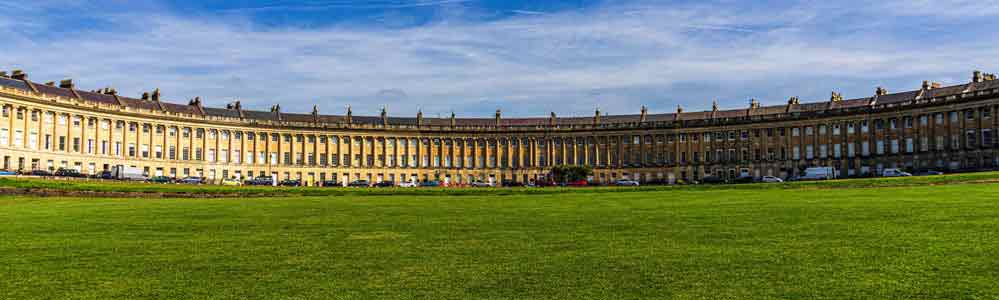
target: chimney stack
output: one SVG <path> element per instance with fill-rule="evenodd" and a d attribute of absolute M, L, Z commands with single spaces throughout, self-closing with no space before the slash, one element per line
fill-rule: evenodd
<path fill-rule="evenodd" d="M 60 83 L 59 87 L 61 88 L 68 89 L 74 89 L 75 87 L 74 83 L 73 83 L 72 79 L 64 79 L 66 80 L 61 80 Z"/>
<path fill-rule="evenodd" d="M 887 90 L 882 87 L 878 86 L 876 90 L 876 95 L 879 96 L 883 96 L 887 94 L 888 92 Z"/>
<path fill-rule="evenodd" d="M 27 80 L 28 76 L 28 75 L 21 70 L 14 70 L 11 75 L 10 78 L 20 80 Z"/>
<path fill-rule="evenodd" d="M 835 91 L 833 91 L 831 92 L 830 101 L 833 102 L 839 102 L 843 100 L 842 94 Z"/>
<path fill-rule="evenodd" d="M 983 81 L 983 76 L 981 71 L 977 70 L 976 69 L 973 73 L 973 78 L 972 82 L 974 83 L 978 83 Z"/>

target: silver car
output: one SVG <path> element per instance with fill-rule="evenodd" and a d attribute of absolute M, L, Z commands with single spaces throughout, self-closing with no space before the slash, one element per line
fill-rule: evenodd
<path fill-rule="evenodd" d="M 640 185 L 638 181 L 622 179 L 623 180 L 618 180 L 613 183 L 617 186 L 638 186 Z"/>
<path fill-rule="evenodd" d="M 760 180 L 760 182 L 769 183 L 782 183 L 784 180 L 780 178 L 772 176 L 763 176 Z"/>

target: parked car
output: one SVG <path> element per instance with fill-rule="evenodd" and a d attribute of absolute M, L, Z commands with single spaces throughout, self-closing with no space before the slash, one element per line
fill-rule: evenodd
<path fill-rule="evenodd" d="M 240 180 L 234 177 L 230 178 L 226 178 L 221 180 L 221 185 L 226 186 L 241 186 L 244 184 Z"/>
<path fill-rule="evenodd" d="M 559 184 L 553 181 L 541 180 L 534 183 L 534 186 L 539 187 L 550 187 L 559 186 Z"/>
<path fill-rule="evenodd" d="M 882 175 L 884 177 L 905 177 L 912 176 L 912 174 L 908 173 L 896 168 L 889 168 L 883 170 Z"/>
<path fill-rule="evenodd" d="M 420 186 L 423 187 L 438 187 L 440 186 L 440 182 L 438 181 L 423 181 Z"/>
<path fill-rule="evenodd" d="M 756 181 L 754 177 L 750 176 L 740 176 L 732 181 L 732 183 L 739 184 L 752 183 Z"/>
<path fill-rule="evenodd" d="M 244 184 L 250 185 L 257 186 L 272 186 L 274 183 L 273 178 L 270 176 L 259 176 L 248 181 Z"/>
<path fill-rule="evenodd" d="M 0 170 L 0 176 L 9 176 L 18 175 L 18 172 L 5 170 Z"/>
<path fill-rule="evenodd" d="M 48 172 L 50 171 L 42 170 L 33 170 L 29 172 L 28 175 L 35 176 L 52 176 L 52 173 Z"/>
<path fill-rule="evenodd" d="M 396 184 L 392 181 L 382 181 L 375 184 L 374 183 L 374 187 L 394 187 L 395 185 Z"/>
<path fill-rule="evenodd" d="M 479 181 L 474 181 L 470 183 L 470 186 L 475 187 L 493 187 L 493 184 L 489 182 Z"/>
<path fill-rule="evenodd" d="M 190 176 L 177 180 L 176 182 L 180 184 L 203 184 L 205 180 L 201 177 L 194 176 Z"/>
<path fill-rule="evenodd" d="M 575 187 L 584 187 L 589 185 L 589 181 L 588 183 L 586 180 L 576 180 L 578 181 L 573 181 L 566 183 L 566 186 Z"/>
<path fill-rule="evenodd" d="M 106 179 L 111 180 L 109 179 L 114 179 L 113 173 L 110 171 L 102 171 L 101 173 L 97 175 L 97 178 L 102 179 Z"/>
<path fill-rule="evenodd" d="M 939 171 L 931 170 L 927 170 L 925 171 L 919 172 L 916 174 L 914 175 L 919 176 L 926 176 L 939 175 L 943 175 L 944 173 Z"/>
<path fill-rule="evenodd" d="M 514 180 L 503 180 L 502 179 L 501 184 L 503 187 L 520 187 L 524 186 L 524 184 L 516 181 Z"/>
<path fill-rule="evenodd" d="M 296 179 L 285 179 L 287 180 L 282 180 L 279 184 L 280 186 L 293 187 L 297 187 L 302 185 L 301 181 Z"/>
<path fill-rule="evenodd" d="M 702 178 L 700 182 L 704 184 L 721 184 L 725 182 L 721 177 L 715 176 L 706 176 Z"/>
<path fill-rule="evenodd" d="M 341 186 L 338 181 L 332 180 L 327 180 L 322 182 L 322 187 L 339 187 Z"/>
<path fill-rule="evenodd" d="M 619 186 L 639 186 L 640 184 L 638 181 L 625 179 L 621 179 L 614 182 L 614 185 Z"/>
<path fill-rule="evenodd" d="M 166 176 L 155 176 L 148 179 L 147 182 L 154 183 L 162 183 L 160 184 L 171 183 L 175 181 L 171 178 Z"/>
<path fill-rule="evenodd" d="M 836 169 L 831 167 L 812 167 L 806 169 L 804 175 L 798 177 L 797 180 L 805 181 L 808 180 L 827 180 L 836 178 Z"/>
<path fill-rule="evenodd" d="M 143 181 L 147 180 L 146 174 L 144 173 L 143 169 L 137 167 L 133 167 L 127 166 L 120 165 L 116 166 L 113 166 L 111 170 L 113 179 L 122 180 L 126 180 Z"/>
<path fill-rule="evenodd" d="M 771 176 L 763 176 L 762 178 L 761 176 L 760 182 L 767 183 L 782 183 L 783 181 L 783 179 L 777 177 Z"/>
<path fill-rule="evenodd" d="M 417 185 L 415 182 L 409 181 L 402 181 L 404 182 L 400 182 L 398 186 L 401 187 L 408 188 L 413 187 L 417 187 Z"/>
<path fill-rule="evenodd" d="M 68 168 L 60 168 L 52 175 L 62 177 L 83 177 L 85 176 L 78 171 L 74 169 Z"/>
<path fill-rule="evenodd" d="M 348 187 L 370 187 L 370 183 L 366 180 L 355 180 L 349 183 L 348 182 Z"/>

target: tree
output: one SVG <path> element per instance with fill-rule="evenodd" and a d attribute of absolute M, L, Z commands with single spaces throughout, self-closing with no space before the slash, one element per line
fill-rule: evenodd
<path fill-rule="evenodd" d="M 555 166 L 551 168 L 549 175 L 551 179 L 557 182 L 569 182 L 573 181 L 586 180 L 589 176 L 593 174 L 593 170 L 588 166 L 569 166 L 562 165 L 558 166 Z"/>

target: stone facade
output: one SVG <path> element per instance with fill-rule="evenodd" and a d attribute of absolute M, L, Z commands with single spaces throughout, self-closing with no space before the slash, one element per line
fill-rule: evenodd
<path fill-rule="evenodd" d="M 794 96 L 785 105 L 762 106 L 755 99 L 744 109 L 685 112 L 679 106 L 675 113 L 651 114 L 643 107 L 637 115 L 602 115 L 599 111 L 592 117 L 503 118 L 500 110 L 491 118 L 424 118 L 420 111 L 415 118 L 390 117 L 384 109 L 380 116 L 354 116 L 349 107 L 344 115 L 324 115 L 314 108 L 311 114 L 283 113 L 277 105 L 266 111 L 243 110 L 238 101 L 223 108 L 204 107 L 197 98 L 185 105 L 161 101 L 159 89 L 138 98 L 123 97 L 111 88 L 94 91 L 76 90 L 71 80 L 41 84 L 30 81 L 24 72 L 16 71 L 12 74 L 0 73 L 0 151 L 3 170 L 75 168 L 89 175 L 120 164 L 144 168 L 150 176 L 203 176 L 213 180 L 276 174 L 280 178 L 302 179 L 308 186 L 331 179 L 343 184 L 355 179 L 403 181 L 438 180 L 456 185 L 474 180 L 527 182 L 541 179 L 552 165 L 589 165 L 595 169 L 594 181 L 605 182 L 623 178 L 658 182 L 692 181 L 711 175 L 726 178 L 745 176 L 795 176 L 808 166 L 832 166 L 848 177 L 875 174 L 882 168 L 934 169 L 938 170 L 991 168 L 997 164 L 995 152 L 997 120 L 992 115 L 999 104 L 999 84 L 994 75 L 975 72 L 970 83 L 944 87 L 926 82 L 920 89 L 893 94 L 880 87 L 870 98 L 846 99 L 834 92 L 828 101 L 802 103 Z"/>

